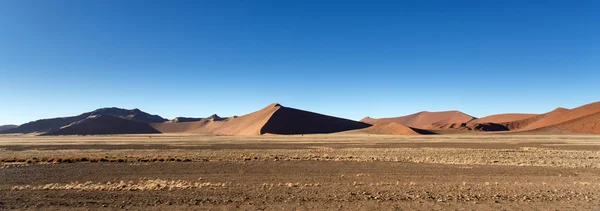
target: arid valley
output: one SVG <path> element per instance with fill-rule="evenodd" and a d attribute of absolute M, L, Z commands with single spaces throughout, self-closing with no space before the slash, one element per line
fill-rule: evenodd
<path fill-rule="evenodd" d="M 272 1 L 211 0 L 195 1 L 62 0 L 58 1 L 0 0 L 0 210 L 304 210 L 308 211 L 335 210 L 585 210 L 600 211 L 600 1 L 482 1 L 466 0 Z"/>
<path fill-rule="evenodd" d="M 0 135 L 0 191 L 1 207 L 9 209 L 143 209 L 158 210 L 181 209 L 206 210 L 367 210 L 371 209 L 394 210 L 483 210 L 492 209 L 525 210 L 598 210 L 600 203 L 600 137 L 587 135 L 463 135 L 405 136 L 350 134 L 327 135 L 248 136 L 176 135 L 159 134 L 155 135 L 67 136 Z"/>
<path fill-rule="evenodd" d="M 596 102 L 571 109 L 561 108 L 542 114 L 500 114 L 477 118 L 459 111 L 421 112 L 405 116 L 386 118 L 366 118 L 356 121 L 285 107 L 276 103 L 242 116 L 222 117 L 215 114 L 205 118 L 179 117 L 169 120 L 137 109 L 103 108 L 75 116 L 37 120 L 0 131 L 0 207 L 10 209 L 133 209 L 156 210 L 187 209 L 213 210 L 471 210 L 592 210 L 600 208 L 600 103 Z"/>

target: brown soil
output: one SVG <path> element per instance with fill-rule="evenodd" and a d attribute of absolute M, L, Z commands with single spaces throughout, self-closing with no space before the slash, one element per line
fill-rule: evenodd
<path fill-rule="evenodd" d="M 594 210 L 600 208 L 600 139 L 596 136 L 511 136 L 507 135 L 459 136 L 314 135 L 304 136 L 271 136 L 249 137 L 159 135 L 152 136 L 142 135 L 118 136 L 42 136 L 0 136 L 0 207 L 9 209 L 62 210 L 66 209 L 205 210 L 377 210 L 381 209 L 418 210 L 545 210 L 550 208 L 560 210 Z"/>

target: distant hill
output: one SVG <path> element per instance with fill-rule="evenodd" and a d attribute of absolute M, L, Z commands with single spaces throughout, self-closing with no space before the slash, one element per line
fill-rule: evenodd
<path fill-rule="evenodd" d="M 18 127 L 17 125 L 0 125 L 0 132 L 3 131 L 10 129 L 12 129 Z"/>
<path fill-rule="evenodd" d="M 132 109 L 130 110 L 118 108 L 103 108 L 95 110 L 91 112 L 84 113 L 77 116 L 55 118 L 49 119 L 43 119 L 27 123 L 19 126 L 15 128 L 2 131 L 0 133 L 43 133 L 60 128 L 66 126 L 75 122 L 81 121 L 93 116 L 97 116 L 104 115 L 120 117 L 126 119 L 146 123 L 156 123 L 163 122 L 167 121 L 167 120 L 157 115 L 152 115 L 142 111 L 138 109 Z"/>
<path fill-rule="evenodd" d="M 55 129 L 43 134 L 44 135 L 96 135 L 119 134 L 150 134 L 161 133 L 147 124 L 147 123 L 110 115 L 97 115 L 95 116 L 91 116 L 85 119 L 57 129 Z"/>
<path fill-rule="evenodd" d="M 365 128 L 370 126 L 369 124 L 315 113 L 287 107 L 282 106 L 278 104 L 272 104 L 260 110 L 243 116 L 230 118 L 219 121 L 212 119 L 205 119 L 195 122 L 171 123 L 154 123 L 150 125 L 163 133 L 194 133 L 224 135 L 239 135 L 243 136 L 269 134 L 282 134 L 286 135 L 295 134 L 309 134 L 330 133 Z"/>
<path fill-rule="evenodd" d="M 52 135 L 84 135 L 107 134 L 184 133 L 241 136 L 251 136 L 269 134 L 276 134 L 280 135 L 344 133 L 403 135 L 446 134 L 468 133 L 473 134 L 483 134 L 487 132 L 502 132 L 502 134 L 600 134 L 600 101 L 571 109 L 561 108 L 542 114 L 497 114 L 478 119 L 459 111 L 428 112 L 426 111 L 404 116 L 389 118 L 365 118 L 360 122 L 316 113 L 288 107 L 275 103 L 255 112 L 241 116 L 223 118 L 215 114 L 205 118 L 178 117 L 169 121 L 159 116 L 146 113 L 138 109 L 104 108 L 74 116 L 39 120 L 18 126 L 11 125 L 0 127 L 0 133 L 28 133 Z"/>
<path fill-rule="evenodd" d="M 175 123 L 190 122 L 194 122 L 204 120 L 209 120 L 220 121 L 226 119 L 220 117 L 216 114 L 214 114 L 210 116 L 205 118 L 200 118 L 182 117 L 177 117 L 171 120 L 167 121 L 167 123 Z"/>

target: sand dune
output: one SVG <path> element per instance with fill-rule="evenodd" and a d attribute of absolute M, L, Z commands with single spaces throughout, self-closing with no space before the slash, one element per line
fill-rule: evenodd
<path fill-rule="evenodd" d="M 379 123 L 367 128 L 356 130 L 356 133 L 377 134 L 390 135 L 420 135 L 420 133 L 409 127 L 394 122 L 390 122 L 388 123 Z"/>
<path fill-rule="evenodd" d="M 388 123 L 393 122 L 397 123 L 411 127 L 419 128 L 435 126 L 441 126 L 455 124 L 460 124 L 468 122 L 476 118 L 459 111 L 454 111 L 432 112 L 423 111 L 421 112 L 405 116 L 390 118 L 380 118 L 378 119 L 367 117 L 360 121 L 371 124 L 384 123 Z"/>
<path fill-rule="evenodd" d="M 508 123 L 516 122 L 519 121 L 537 116 L 537 114 L 498 114 L 496 115 L 492 115 L 477 119 L 474 119 L 466 123 L 445 125 L 429 126 L 430 129 L 451 129 L 458 130 L 481 131 L 485 131 L 489 132 L 496 131 L 507 131 L 511 130 Z M 513 123 L 513 127 L 519 127 L 517 123 Z"/>
<path fill-rule="evenodd" d="M 533 117 L 539 115 L 537 114 L 524 114 L 510 113 L 508 114 L 499 114 L 487 116 L 482 118 L 474 119 L 467 123 L 472 125 L 484 123 L 498 123 L 511 122 L 525 119 Z"/>
<path fill-rule="evenodd" d="M 559 108 L 549 112 L 542 114 L 519 120 L 501 123 L 497 123 L 505 126 L 512 131 L 535 131 L 540 132 L 545 131 L 548 133 L 560 132 L 557 128 L 551 129 L 553 125 L 556 125 L 573 120 L 600 112 L 600 102 L 596 102 L 578 107 L 573 109 Z M 543 130 L 536 130 L 541 128 Z"/>
<path fill-rule="evenodd" d="M 222 118 L 215 114 L 206 118 L 193 118 L 179 117 L 169 121 L 157 115 L 152 115 L 136 109 L 129 110 L 116 108 L 105 108 L 82 114 L 77 116 L 39 120 L 22 125 L 12 129 L 0 130 L 0 133 L 30 133 L 55 135 L 70 134 L 113 134 L 136 133 L 184 133 L 241 136 L 249 136 L 271 134 L 287 135 L 294 134 L 313 134 L 336 133 L 346 131 L 373 134 L 408 135 L 421 134 L 430 134 L 479 133 L 487 131 L 501 131 L 522 132 L 531 131 L 537 134 L 585 133 L 600 134 L 598 127 L 600 108 L 600 101 L 572 109 L 560 108 L 540 115 L 530 114 L 501 114 L 489 116 L 479 119 L 458 111 L 430 112 L 422 112 L 400 117 L 375 119 L 367 117 L 359 122 L 320 114 L 282 106 L 278 104 L 272 104 L 258 111 L 239 117 Z"/>
<path fill-rule="evenodd" d="M 600 102 L 589 104 L 572 109 L 568 109 L 560 108 L 550 112 L 544 115 L 545 116 L 521 129 L 523 130 L 532 130 L 549 126 L 558 124 L 572 120 L 589 115 L 600 112 Z"/>
<path fill-rule="evenodd" d="M 276 112 L 271 115 L 271 117 L 261 129 L 261 134 L 267 133 L 274 134 L 304 134 L 327 133 L 331 133 L 368 127 L 370 125 L 364 123 L 315 113 L 281 106 Z"/>
<path fill-rule="evenodd" d="M 152 124 L 150 125 L 163 133 L 193 133 L 223 135 L 239 135 L 243 136 L 269 134 L 302 134 L 331 133 L 368 127 L 370 125 L 363 123 L 315 113 L 282 106 L 278 104 L 272 104 L 260 110 L 246 115 L 235 118 L 229 118 L 221 121 L 209 120 L 205 120 L 197 122 L 181 123 L 162 123 Z"/>
<path fill-rule="evenodd" d="M 146 134 L 161 133 L 146 123 L 109 115 L 102 115 L 100 116 L 92 116 L 88 118 L 51 131 L 42 135 L 91 135 L 114 134 Z"/>
<path fill-rule="evenodd" d="M 566 134 L 570 133 L 593 134 L 600 134 L 600 112 L 582 117 L 554 125 L 544 127 L 532 130 L 531 131 L 536 133 L 547 134 Z"/>

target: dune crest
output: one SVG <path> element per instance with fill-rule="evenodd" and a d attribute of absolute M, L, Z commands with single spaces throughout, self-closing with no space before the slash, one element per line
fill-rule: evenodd
<path fill-rule="evenodd" d="M 369 124 L 315 113 L 282 106 L 277 103 L 273 103 L 258 111 L 245 115 L 234 118 L 229 118 L 222 121 L 216 121 L 202 120 L 197 122 L 179 123 L 154 123 L 150 125 L 162 133 L 192 133 L 222 135 L 234 135 L 245 136 L 269 134 L 291 135 L 292 134 L 308 134 L 331 133 L 364 128 L 370 126 Z"/>

